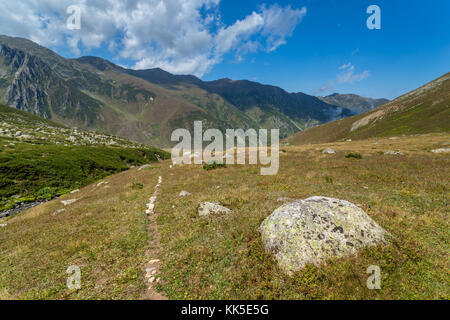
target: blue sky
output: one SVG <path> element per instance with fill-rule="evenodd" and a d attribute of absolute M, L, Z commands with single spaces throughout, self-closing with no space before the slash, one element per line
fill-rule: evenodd
<path fill-rule="evenodd" d="M 386 97 L 391 99 L 418 87 L 450 71 L 450 1 L 445 0 L 421 1 L 409 1 L 395 0 L 385 1 L 373 0 L 369 1 L 337 0 L 312 0 L 308 1 L 278 1 L 279 5 L 307 6 L 307 13 L 286 45 L 279 47 L 276 52 L 249 55 L 241 64 L 233 64 L 233 57 L 218 65 L 203 78 L 209 80 L 222 77 L 237 79 L 246 78 L 260 82 L 277 85 L 289 91 L 302 91 L 309 94 L 354 93 L 371 97 Z M 222 16 L 225 21 L 235 19 L 236 14 L 245 15 L 261 4 L 261 1 L 246 0 L 239 3 L 227 1 L 221 3 Z M 338 67 L 351 62 L 357 73 L 369 70 L 370 76 L 358 82 L 338 84 L 336 79 L 339 72 Z M 365 11 L 370 4 L 377 4 L 381 10 L 381 30 L 369 30 L 366 26 L 366 21 L 369 16 Z M 334 87 L 322 92 L 317 89 L 330 86 L 330 81 L 334 81 Z"/>
<path fill-rule="evenodd" d="M 397 0 L 320 0 L 272 1 L 247 0 L 243 1 L 225 0 L 128 0 L 23 0 L 19 2 L 0 0 L 4 12 L 0 21 L 0 33 L 28 38 L 54 50 L 63 56 L 72 58 L 87 55 L 101 56 L 121 65 L 134 68 L 160 67 L 172 73 L 194 74 L 205 80 L 214 80 L 219 78 L 246 79 L 279 86 L 290 92 L 303 92 L 315 95 L 326 95 L 334 92 L 359 94 L 363 96 L 392 99 L 442 75 L 450 70 L 450 0 L 415 1 Z M 369 30 L 366 26 L 367 15 L 366 10 L 369 5 L 378 5 L 381 10 L 381 30 Z M 81 29 L 67 30 L 67 7 L 75 4 L 81 8 Z"/>

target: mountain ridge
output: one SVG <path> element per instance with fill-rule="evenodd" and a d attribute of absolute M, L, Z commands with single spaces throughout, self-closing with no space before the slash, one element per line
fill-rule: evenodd
<path fill-rule="evenodd" d="M 223 130 L 230 128 L 280 128 L 282 138 L 309 127 L 354 114 L 351 110 L 328 104 L 315 97 L 300 93 L 289 93 L 277 87 L 244 80 L 231 81 L 223 79 L 207 82 L 190 75 L 173 75 L 161 69 L 136 70 L 126 69 L 102 58 L 88 56 L 75 59 L 66 59 L 50 50 L 25 39 L 0 36 L 0 100 L 11 106 L 58 122 L 71 127 L 79 127 L 96 130 L 118 135 L 137 142 L 159 146 L 171 146 L 170 133 L 176 128 L 192 129 L 194 120 L 204 120 L 204 128 L 216 128 Z"/>
<path fill-rule="evenodd" d="M 324 97 L 319 96 L 318 98 L 327 103 L 345 108 L 351 109 L 357 113 L 363 113 L 371 110 L 381 105 L 389 102 L 389 99 L 381 98 L 377 98 L 379 99 L 364 97 L 359 95 L 353 94 L 344 94 L 334 93 Z"/>
<path fill-rule="evenodd" d="M 312 128 L 296 134 L 285 140 L 288 144 L 299 145 L 317 143 L 324 143 L 354 139 L 364 139 L 376 137 L 391 137 L 400 135 L 423 134 L 437 132 L 446 132 L 450 131 L 449 121 L 450 117 L 450 71 L 440 77 L 418 88 L 372 110 L 365 113 Z"/>

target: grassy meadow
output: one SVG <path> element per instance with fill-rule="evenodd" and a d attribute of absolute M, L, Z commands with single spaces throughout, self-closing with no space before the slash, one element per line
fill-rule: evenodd
<path fill-rule="evenodd" d="M 165 161 L 156 166 L 140 171 L 136 168 L 107 178 L 107 184 L 91 184 L 75 194 L 35 207 L 6 221 L 7 226 L 0 228 L 0 298 L 38 299 L 133 299 L 143 297 L 146 289 L 144 264 L 151 258 L 144 254 L 152 234 L 148 235 L 145 208 L 160 175 L 164 178 L 156 204 L 160 237 L 161 282 L 154 287 L 170 299 L 446 299 L 450 298 L 449 275 L 449 204 L 450 158 L 448 154 L 434 154 L 429 151 L 443 146 L 450 138 L 448 134 L 404 136 L 395 141 L 385 138 L 314 145 L 281 147 L 279 174 L 272 176 L 261 176 L 258 166 L 228 166 L 214 170 L 206 170 L 201 166 L 178 166 L 170 168 L 171 161 Z M 264 252 L 258 228 L 263 220 L 282 204 L 278 198 L 302 199 L 315 195 L 334 197 L 350 201 L 360 206 L 392 236 L 389 245 L 363 250 L 356 256 L 330 261 L 321 267 L 309 266 L 290 277 L 283 274 L 272 257 Z M 197 210 L 201 201 L 216 201 L 233 210 L 233 214 L 213 217 L 199 217 Z M 66 289 L 67 267 L 74 264 L 81 266 L 83 287 L 75 292 Z M 366 269 L 371 265 L 379 265 L 382 273 L 381 290 L 368 290 Z M 383 155 L 388 150 L 400 150 L 405 156 Z M 59 200 L 80 199 L 70 206 L 64 207 Z M 327 146 L 340 152 L 333 155 L 321 154 Z M 181 190 L 191 192 L 191 197 L 179 197 Z M 362 158 L 346 157 L 349 153 L 360 154 Z M 67 211 L 55 214 L 60 208 Z"/>

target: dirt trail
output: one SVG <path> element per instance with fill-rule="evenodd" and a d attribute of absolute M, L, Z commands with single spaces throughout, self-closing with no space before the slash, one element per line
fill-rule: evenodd
<path fill-rule="evenodd" d="M 149 261 L 145 264 L 145 278 L 147 286 L 147 290 L 141 299 L 148 300 L 167 300 L 167 297 L 159 293 L 154 289 L 154 285 L 160 281 L 159 274 L 160 261 L 158 259 L 160 247 L 160 236 L 156 220 L 157 220 L 157 214 L 155 211 L 155 205 L 161 184 L 162 184 L 162 177 L 160 176 L 153 195 L 150 199 L 147 205 L 147 210 L 146 212 L 149 220 L 148 231 L 148 235 L 149 239 L 148 248 L 146 252 L 146 256 Z"/>

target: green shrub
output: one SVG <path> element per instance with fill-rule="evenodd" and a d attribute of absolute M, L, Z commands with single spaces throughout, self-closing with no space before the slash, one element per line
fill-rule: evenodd
<path fill-rule="evenodd" d="M 136 182 L 132 184 L 132 189 L 134 190 L 139 189 L 143 189 L 144 185 L 141 183 Z"/>
<path fill-rule="evenodd" d="M 222 163 L 213 162 L 213 163 L 204 164 L 203 169 L 208 171 L 210 170 L 214 170 L 220 168 L 226 168 L 226 165 Z"/>
<path fill-rule="evenodd" d="M 344 156 L 347 158 L 349 158 L 362 159 L 362 155 L 358 153 L 350 153 Z"/>
<path fill-rule="evenodd" d="M 141 165 L 158 161 L 158 157 L 162 159 L 170 159 L 170 154 L 161 150 L 152 148 L 124 148 L 118 147 L 112 148 L 104 146 L 77 146 L 65 147 L 58 145 L 33 145 L 25 143 L 16 144 L 15 149 L 7 149 L 0 153 L 0 208 L 18 200 L 41 199 L 51 199 L 58 195 L 64 195 L 72 190 L 77 189 L 116 173 L 127 170 L 132 165 Z M 24 199 L 14 199 L 12 196 L 20 194 Z"/>

